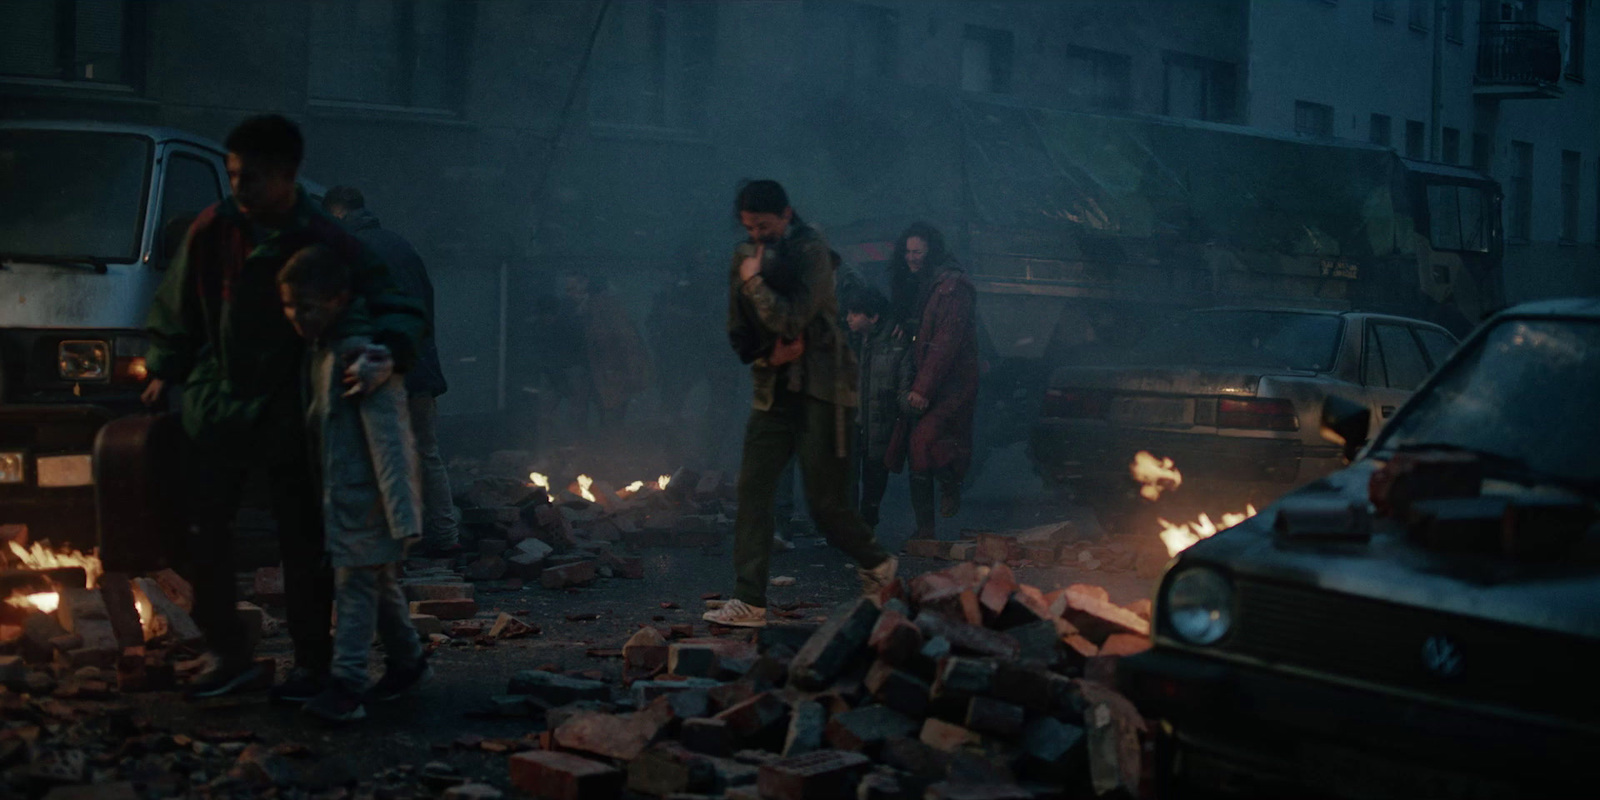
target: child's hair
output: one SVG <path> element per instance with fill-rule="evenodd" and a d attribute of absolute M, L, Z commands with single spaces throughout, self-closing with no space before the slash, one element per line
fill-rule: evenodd
<path fill-rule="evenodd" d="M 324 298 L 331 298 L 351 289 L 352 277 L 349 265 L 324 244 L 313 244 L 299 250 L 292 255 L 277 275 L 278 283 Z"/>
<path fill-rule="evenodd" d="M 882 292 L 872 286 L 864 286 L 847 293 L 844 299 L 844 314 L 860 313 L 870 317 L 880 317 L 887 313 L 889 304 L 887 299 Z"/>

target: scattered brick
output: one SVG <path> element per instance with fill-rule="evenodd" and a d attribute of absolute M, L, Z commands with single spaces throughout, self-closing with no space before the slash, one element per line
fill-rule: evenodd
<path fill-rule="evenodd" d="M 543 587 L 549 589 L 557 589 L 588 584 L 597 579 L 596 564 L 593 560 L 584 560 L 557 566 L 547 567 L 540 574 L 539 580 Z"/>
<path fill-rule="evenodd" d="M 698 717 L 684 720 L 679 733 L 679 742 L 687 749 L 697 753 L 720 757 L 730 755 L 734 748 L 734 737 L 725 720 L 711 717 Z"/>
<path fill-rule="evenodd" d="M 624 781 L 623 773 L 613 767 L 566 753 L 542 750 L 519 753 L 512 756 L 509 763 L 510 779 L 513 786 L 539 800 L 587 800 L 591 798 L 614 797 L 621 793 Z"/>
<path fill-rule="evenodd" d="M 926 716 L 930 697 L 929 684 L 908 672 L 896 668 L 893 664 L 881 660 L 874 663 L 864 680 L 864 687 L 883 705 L 912 717 Z"/>
<path fill-rule="evenodd" d="M 790 663 L 790 682 L 803 689 L 821 689 L 840 674 L 867 641 L 877 621 L 880 609 L 868 598 L 862 597 L 831 610 L 828 620 L 805 643 Z"/>
<path fill-rule="evenodd" d="M 717 774 L 710 758 L 693 752 L 678 743 L 666 742 L 648 749 L 628 764 L 627 788 L 634 793 L 658 797 L 687 793 L 707 792 L 714 788 Z"/>
<path fill-rule="evenodd" d="M 865 772 L 869 763 L 867 758 L 858 753 L 833 750 L 822 750 L 781 760 L 761 767 L 757 785 L 761 796 L 770 800 L 830 800 L 854 796 L 854 790 L 861 774 Z"/>
<path fill-rule="evenodd" d="M 951 753 L 970 745 L 978 745 L 982 738 L 976 733 L 964 727 L 931 717 L 924 721 L 919 738 L 922 743 L 942 752 Z"/>
<path fill-rule="evenodd" d="M 822 704 L 814 701 L 802 701 L 794 705 L 782 752 L 783 756 L 788 757 L 803 755 L 821 749 L 828 715 Z"/>
<path fill-rule="evenodd" d="M 403 584 L 403 590 L 408 601 L 452 600 L 475 599 L 475 590 L 473 584 L 464 582 L 451 581 L 453 582 L 420 582 Z"/>
<path fill-rule="evenodd" d="M 918 729 L 915 720 L 884 705 L 871 705 L 834 715 L 829 721 L 825 730 L 825 739 L 832 747 L 855 752 L 874 751 L 889 737 L 910 735 Z"/>
<path fill-rule="evenodd" d="M 676 643 L 669 646 L 668 657 L 668 670 L 670 674 L 686 677 L 714 677 L 718 670 L 718 655 L 715 649 L 709 645 Z"/>
<path fill-rule="evenodd" d="M 992 734 L 1006 738 L 1012 738 L 1020 735 L 1025 719 L 1025 711 L 1021 706 L 982 696 L 970 698 L 964 726 L 975 731 Z"/>
<path fill-rule="evenodd" d="M 454 600 L 432 600 L 414 601 L 410 603 L 410 613 L 434 616 L 442 620 L 463 620 L 470 619 L 477 614 L 477 605 L 475 601 L 470 599 L 456 599 Z"/>

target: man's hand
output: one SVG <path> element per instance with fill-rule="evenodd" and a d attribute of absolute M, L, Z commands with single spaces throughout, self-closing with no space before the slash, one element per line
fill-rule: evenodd
<path fill-rule="evenodd" d="M 927 398 L 916 392 L 912 391 L 907 394 L 907 403 L 913 411 L 922 412 L 928 408 L 930 402 Z"/>
<path fill-rule="evenodd" d="M 380 345 L 369 345 L 358 354 L 345 369 L 343 384 L 349 388 L 342 396 L 349 398 L 371 393 L 388 381 L 394 373 L 394 364 L 391 352 L 387 347 Z"/>
<path fill-rule="evenodd" d="M 773 350 L 767 362 L 774 367 L 781 366 L 799 359 L 803 354 L 805 349 L 803 337 L 791 341 L 787 341 L 780 338 L 774 346 Z"/>
<path fill-rule="evenodd" d="M 762 261 L 764 254 L 764 244 L 758 244 L 754 254 L 745 258 L 741 263 L 739 270 L 740 277 L 742 281 L 748 281 L 760 273 Z"/>
<path fill-rule="evenodd" d="M 160 403 L 164 397 L 166 386 L 165 381 L 160 378 L 151 378 L 147 384 L 140 397 L 142 403 L 147 406 L 154 407 Z"/>

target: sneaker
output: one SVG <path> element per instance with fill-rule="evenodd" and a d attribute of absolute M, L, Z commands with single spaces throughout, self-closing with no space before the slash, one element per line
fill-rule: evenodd
<path fill-rule="evenodd" d="M 295 667 L 289 674 L 284 682 L 273 687 L 268 695 L 272 702 L 282 704 L 304 704 L 324 691 L 329 683 L 329 675 L 324 672 L 319 673 L 302 667 Z"/>
<path fill-rule="evenodd" d="M 361 693 L 339 681 L 330 680 L 323 691 L 308 701 L 304 706 L 305 711 L 325 721 L 340 723 L 363 719 L 366 715 Z"/>
<path fill-rule="evenodd" d="M 713 624 L 735 627 L 748 627 L 757 628 L 766 626 L 766 609 L 752 606 L 737 599 L 730 599 L 720 608 L 703 613 L 702 619 Z"/>
<path fill-rule="evenodd" d="M 189 699 L 200 699 L 218 697 L 246 688 L 266 677 L 264 672 L 249 658 L 235 658 L 221 657 L 213 655 L 211 659 L 211 665 L 186 686 L 185 693 Z"/>
<path fill-rule="evenodd" d="M 896 557 L 889 556 L 881 563 L 872 569 L 857 568 L 857 573 L 863 585 L 863 594 L 874 594 L 895 580 L 898 564 Z"/>
<path fill-rule="evenodd" d="M 414 666 L 403 668 L 388 668 L 374 685 L 368 689 L 365 695 L 366 700 L 372 702 L 384 702 L 397 699 L 412 689 L 433 677 L 434 673 L 426 658 L 421 658 Z"/>

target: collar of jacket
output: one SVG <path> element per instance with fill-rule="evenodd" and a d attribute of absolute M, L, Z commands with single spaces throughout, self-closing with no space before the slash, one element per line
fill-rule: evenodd
<path fill-rule="evenodd" d="M 380 220 L 372 213 L 367 208 L 353 209 L 341 221 L 345 228 L 352 233 L 364 230 L 381 228 Z"/>

